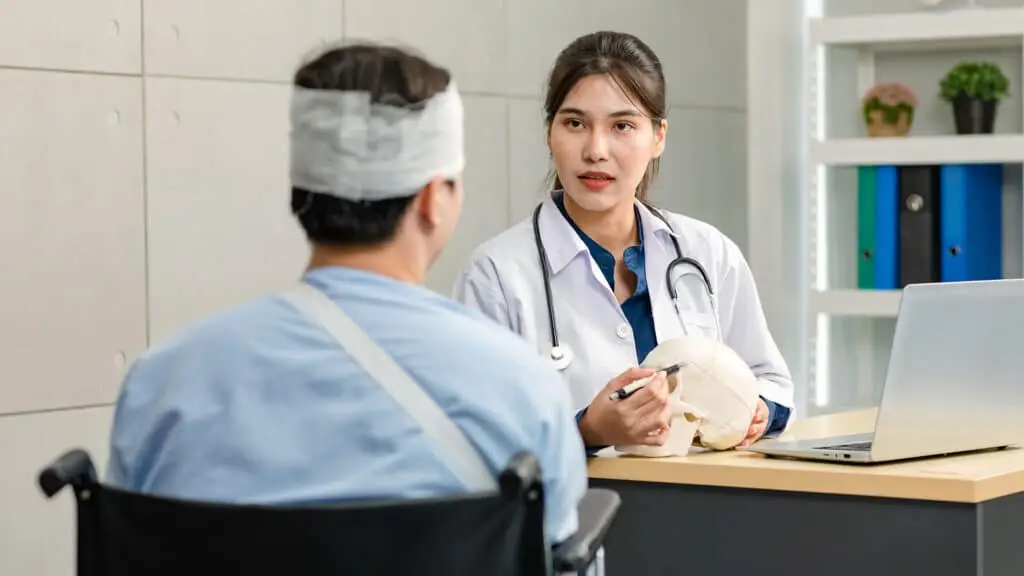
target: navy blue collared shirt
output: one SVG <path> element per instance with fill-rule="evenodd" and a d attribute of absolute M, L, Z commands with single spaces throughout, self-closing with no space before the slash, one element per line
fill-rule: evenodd
<path fill-rule="evenodd" d="M 627 269 L 636 276 L 636 287 L 633 292 L 621 305 L 622 311 L 632 329 L 637 359 L 641 361 L 658 344 L 655 328 L 652 307 L 646 277 L 642 222 L 638 210 L 635 206 L 634 211 L 638 230 L 639 244 L 627 248 L 624 252 L 623 259 Z M 553 198 L 555 204 L 583 242 L 613 291 L 615 287 L 614 269 L 616 260 L 612 254 L 582 231 L 573 221 L 565 209 L 562 193 L 557 193 Z M 790 409 L 762 397 L 769 410 L 769 424 L 766 435 L 781 431 L 789 419 Z M 604 446 L 587 447 L 588 454 L 594 454 Z M 586 412 L 586 408 L 576 413 L 577 423 Z"/>
<path fill-rule="evenodd" d="M 636 276 L 636 286 L 633 292 L 620 306 L 633 332 L 634 344 L 638 362 L 643 360 L 657 345 L 657 339 L 645 271 L 645 254 L 642 225 L 637 208 L 634 208 L 640 240 L 639 244 L 626 248 L 623 257 L 626 268 Z M 615 290 L 615 256 L 583 232 L 572 220 L 566 212 L 562 194 L 557 194 L 554 198 L 555 204 L 585 244 L 591 256 L 604 276 L 611 290 Z"/>

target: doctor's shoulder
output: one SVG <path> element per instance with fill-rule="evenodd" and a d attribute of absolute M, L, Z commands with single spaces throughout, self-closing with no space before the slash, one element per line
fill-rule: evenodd
<path fill-rule="evenodd" d="M 531 223 L 527 220 L 517 224 L 486 240 L 475 248 L 458 274 L 452 289 L 452 298 L 464 306 L 514 331 L 516 326 L 511 325 L 510 308 L 514 308 L 516 300 L 534 283 L 541 283 L 541 271 Z"/>
<path fill-rule="evenodd" d="M 708 269 L 709 273 L 719 276 L 733 268 L 737 262 L 746 260 L 737 243 L 711 223 L 699 219 L 663 209 L 658 209 L 667 218 L 676 234 L 680 237 L 683 250 L 687 255 L 700 261 Z"/>
<path fill-rule="evenodd" d="M 494 270 L 500 273 L 527 268 L 535 268 L 539 270 L 538 255 L 531 223 L 528 219 L 516 224 L 479 244 L 472 252 L 464 272 L 468 272 L 477 268 Z"/>

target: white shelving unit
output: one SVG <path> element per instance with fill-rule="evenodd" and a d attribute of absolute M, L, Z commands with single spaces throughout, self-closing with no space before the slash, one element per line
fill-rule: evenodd
<path fill-rule="evenodd" d="M 809 165 L 808 251 L 810 259 L 807 301 L 809 306 L 809 402 L 821 405 L 829 395 L 830 320 L 836 317 L 892 318 L 897 314 L 901 296 L 900 290 L 861 290 L 829 286 L 828 239 L 829 216 L 826 208 L 829 167 L 881 164 L 1024 163 L 1024 135 L 1012 134 L 957 136 L 911 136 L 904 138 L 826 138 L 824 127 L 829 117 L 825 102 L 825 50 L 832 48 L 856 49 L 858 96 L 875 83 L 875 55 L 887 52 L 942 52 L 1014 47 L 1024 49 L 1024 8 L 975 8 L 949 11 L 922 11 L 918 13 L 813 18 L 809 20 L 809 43 L 806 58 L 810 111 L 807 157 Z"/>
<path fill-rule="evenodd" d="M 812 163 L 831 166 L 856 166 L 866 164 L 897 164 L 1019 162 L 1024 154 L 1024 135 L 1005 135 L 924 136 L 901 138 L 847 138 L 812 142 L 809 157 Z"/>
<path fill-rule="evenodd" d="M 836 316 L 891 317 L 895 316 L 899 307 L 901 295 L 901 290 L 869 290 L 847 289 L 833 289 L 831 290 L 816 290 L 811 292 L 810 306 L 816 315 Z"/>
<path fill-rule="evenodd" d="M 854 46 L 872 51 L 929 51 L 953 49 L 1019 46 L 1024 35 L 1024 10 L 1017 8 L 976 8 L 960 10 L 822 18 L 810 22 L 809 36 L 811 45 Z"/>

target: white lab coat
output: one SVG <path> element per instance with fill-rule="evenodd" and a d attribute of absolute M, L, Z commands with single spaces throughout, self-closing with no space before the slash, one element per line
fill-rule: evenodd
<path fill-rule="evenodd" d="M 722 340 L 744 358 L 757 377 L 762 397 L 792 409 L 795 395 L 790 372 L 769 331 L 751 271 L 738 246 L 712 225 L 661 209 L 662 214 L 671 222 L 673 230 L 640 204 L 647 278 L 658 342 L 685 334 L 700 334 Z M 574 358 L 564 372 L 575 410 L 585 408 L 610 379 L 638 363 L 629 325 L 614 294 L 580 238 L 550 198 L 543 202 L 538 224 L 550 265 L 551 290 L 561 347 L 569 347 Z M 546 300 L 531 216 L 478 247 L 456 282 L 453 297 L 524 337 L 544 358 L 549 358 L 551 340 Z M 666 285 L 666 269 L 676 254 L 670 237 L 676 235 L 683 255 L 699 261 L 707 271 L 715 292 L 713 307 L 699 273 L 693 266 L 675 266 L 673 273 L 681 314 L 676 313 Z"/>

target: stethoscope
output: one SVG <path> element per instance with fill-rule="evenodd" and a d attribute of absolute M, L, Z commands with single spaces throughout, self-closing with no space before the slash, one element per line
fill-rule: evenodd
<path fill-rule="evenodd" d="M 544 203 L 539 203 L 533 213 L 532 222 L 535 242 L 540 260 L 549 324 L 551 347 L 549 355 L 557 370 L 564 371 L 573 361 L 573 353 L 570 347 L 561 345 L 558 333 L 556 318 L 553 302 L 548 261 L 539 226 L 539 215 Z M 718 321 L 715 309 L 714 293 L 709 276 L 702 264 L 694 259 L 683 255 L 677 237 L 671 236 L 676 256 L 665 269 L 666 284 L 677 315 L 681 317 L 677 291 L 672 281 L 672 272 L 676 266 L 685 265 L 691 266 L 699 272 L 715 316 L 716 328 Z M 674 232 L 673 227 L 660 211 L 645 204 L 646 208 L 663 222 Z"/>

